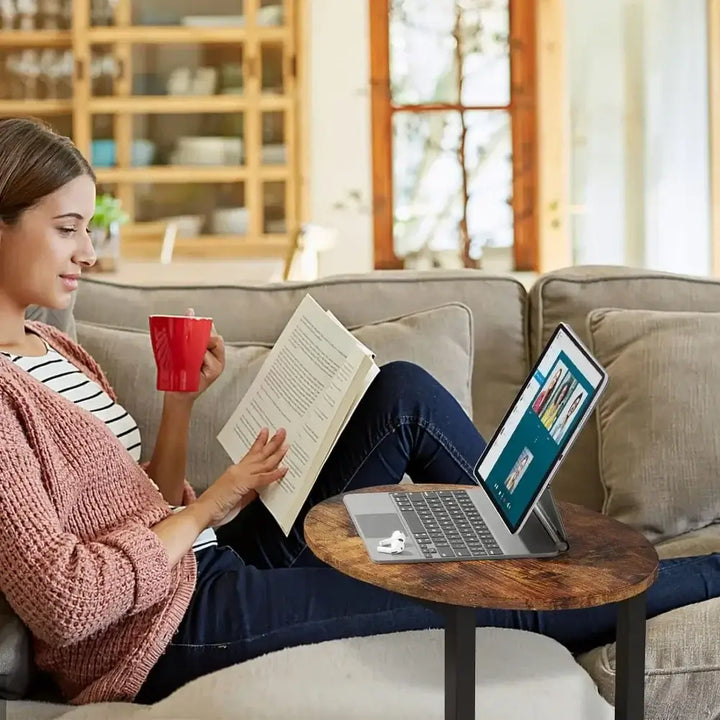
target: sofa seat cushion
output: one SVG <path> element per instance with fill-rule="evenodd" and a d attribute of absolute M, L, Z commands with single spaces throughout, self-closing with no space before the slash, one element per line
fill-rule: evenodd
<path fill-rule="evenodd" d="M 76 709 L 62 716 L 64 720 L 184 720 L 194 719 L 221 720 L 338 720 L 442 720 L 444 713 L 443 665 L 444 661 L 443 631 L 427 630 L 324 642 L 280 651 L 201 677 L 183 687 L 164 700 L 149 707 L 126 704 L 99 704 Z M 613 708 L 601 698 L 590 677 L 561 645 L 543 636 L 517 630 L 479 628 L 476 632 L 476 717 L 497 720 L 528 718 L 538 720 L 612 720 Z M 13 714 L 14 720 L 26 720 L 22 716 Z"/>
<path fill-rule="evenodd" d="M 407 360 L 419 364 L 436 377 L 453 395 L 469 415 L 472 411 L 471 381 L 473 349 L 472 315 L 467 307 L 458 303 L 450 303 L 439 307 L 350 329 L 356 337 L 376 352 L 376 362 L 380 365 L 395 360 Z M 143 443 L 142 460 L 148 460 L 152 453 L 161 416 L 162 394 L 154 390 L 156 373 L 149 335 L 145 332 L 110 328 L 77 322 L 78 340 L 103 368 L 120 401 L 138 423 Z M 271 343 L 239 343 L 226 348 L 226 370 L 212 387 L 196 402 L 191 422 L 187 470 L 188 480 L 197 492 L 201 492 L 227 469 L 231 461 L 216 437 L 246 392 L 270 352 Z"/>
<path fill-rule="evenodd" d="M 720 524 L 713 524 L 708 526 L 671 538 L 656 544 L 655 548 L 660 559 L 697 556 L 715 553 L 720 553 Z"/>
<path fill-rule="evenodd" d="M 646 720 L 708 720 L 720 717 L 720 651 L 718 641 L 718 628 L 720 624 L 720 597 L 679 608 L 653 618 L 647 622 L 647 637 L 645 683 Z M 578 658 L 597 683 L 603 696 L 610 702 L 614 703 L 616 656 L 616 645 L 612 643 L 586 653 Z"/>
<path fill-rule="evenodd" d="M 591 350 L 608 372 L 609 382 L 597 405 L 600 475 L 605 491 L 604 512 L 634 527 L 655 543 L 706 527 L 720 519 L 720 496 L 717 479 L 720 466 L 720 415 L 714 389 L 720 385 L 720 313 L 665 312 L 641 310 L 595 310 L 588 317 Z"/>

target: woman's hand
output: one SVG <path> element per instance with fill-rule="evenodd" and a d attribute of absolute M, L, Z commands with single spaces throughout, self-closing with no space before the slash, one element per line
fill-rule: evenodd
<path fill-rule="evenodd" d="M 268 428 L 263 428 L 247 453 L 237 464 L 233 465 L 199 496 L 196 502 L 204 506 L 208 511 L 210 520 L 209 526 L 217 527 L 230 521 L 248 504 L 257 497 L 258 491 L 282 479 L 287 472 L 287 467 L 279 466 L 289 449 L 285 444 L 286 434 L 285 429 L 279 429 L 270 439 Z"/>
<path fill-rule="evenodd" d="M 222 373 L 225 366 L 225 350 L 224 339 L 217 332 L 213 322 L 211 333 L 201 366 L 199 388 L 197 392 L 166 392 L 165 396 L 172 401 L 178 400 L 191 403 L 211 386 Z M 193 308 L 187 308 L 186 315 L 191 316 L 195 314 Z"/>

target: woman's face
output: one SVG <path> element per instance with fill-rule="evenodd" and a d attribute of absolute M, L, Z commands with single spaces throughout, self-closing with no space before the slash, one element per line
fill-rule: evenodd
<path fill-rule="evenodd" d="M 24 212 L 13 226 L 0 223 L 0 299 L 7 299 L 22 310 L 32 304 L 61 310 L 68 306 L 82 268 L 91 266 L 95 261 L 95 254 L 88 232 L 88 225 L 94 212 L 95 200 L 95 184 L 89 176 L 84 175 L 74 179 Z"/>

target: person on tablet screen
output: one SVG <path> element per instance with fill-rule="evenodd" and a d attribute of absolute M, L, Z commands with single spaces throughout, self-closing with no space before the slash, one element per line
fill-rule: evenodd
<path fill-rule="evenodd" d="M 563 368 L 561 367 L 557 367 L 552 376 L 543 389 L 539 393 L 533 404 L 533 410 L 537 415 L 541 415 L 546 403 L 552 395 L 553 392 L 562 374 Z"/>
<path fill-rule="evenodd" d="M 573 382 L 573 378 L 568 374 L 568 379 L 564 381 L 556 395 L 549 403 L 541 416 L 541 422 L 548 430 L 552 427 L 572 388 Z"/>
<path fill-rule="evenodd" d="M 576 411 L 582 401 L 584 394 L 580 393 L 573 399 L 568 408 L 562 415 L 552 428 L 551 432 L 551 436 L 558 444 L 562 439 L 568 426 Z"/>
<path fill-rule="evenodd" d="M 505 482 L 506 489 L 512 493 L 516 488 L 518 483 L 525 471 L 531 459 L 530 455 L 525 449 L 519 458 Z"/>

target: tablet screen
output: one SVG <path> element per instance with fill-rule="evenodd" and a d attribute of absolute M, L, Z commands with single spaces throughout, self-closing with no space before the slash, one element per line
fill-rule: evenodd
<path fill-rule="evenodd" d="M 527 516 L 550 474 L 576 430 L 580 428 L 591 412 L 597 396 L 604 385 L 605 373 L 584 347 L 561 325 L 556 330 L 518 396 L 476 466 L 476 475 L 484 485 L 496 507 L 511 532 L 516 532 Z"/>

